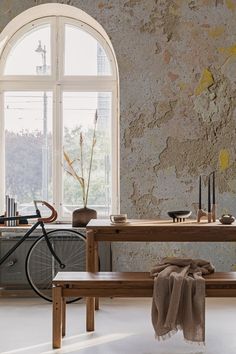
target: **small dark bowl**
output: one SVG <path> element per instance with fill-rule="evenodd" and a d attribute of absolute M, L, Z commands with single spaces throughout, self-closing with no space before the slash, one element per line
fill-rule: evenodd
<path fill-rule="evenodd" d="M 230 225 L 231 224 L 235 221 L 235 217 L 230 214 L 223 214 L 219 220 L 222 224 Z"/>
<path fill-rule="evenodd" d="M 182 220 L 183 219 L 188 218 L 192 213 L 191 211 L 187 210 L 179 210 L 177 211 L 169 211 L 168 214 L 172 219 L 173 217 L 173 220 L 178 219 Z"/>

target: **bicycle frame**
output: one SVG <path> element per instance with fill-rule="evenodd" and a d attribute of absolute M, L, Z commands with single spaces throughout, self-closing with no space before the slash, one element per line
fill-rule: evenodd
<path fill-rule="evenodd" d="M 0 222 L 12 220 L 34 219 L 36 218 L 38 219 L 19 241 L 1 258 L 0 259 L 0 266 L 4 263 L 13 252 L 27 239 L 38 226 L 42 227 L 41 228 L 49 249 L 52 255 L 56 260 L 59 264 L 62 270 L 65 266 L 61 261 L 57 255 L 56 255 L 47 235 L 47 233 L 45 229 L 44 222 L 51 222 L 55 220 L 56 220 L 57 214 L 56 210 L 48 203 L 44 201 L 34 201 L 34 203 L 36 210 L 36 214 L 30 215 L 19 216 L 7 217 L 0 217 Z M 42 204 L 47 206 L 52 212 L 51 216 L 47 218 L 42 218 L 40 211 L 37 206 L 37 203 L 42 203 Z"/>

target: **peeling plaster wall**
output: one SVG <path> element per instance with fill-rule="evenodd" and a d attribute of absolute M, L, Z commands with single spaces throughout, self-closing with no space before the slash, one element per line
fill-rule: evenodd
<path fill-rule="evenodd" d="M 145 218 L 166 217 L 167 210 L 180 209 L 192 209 L 194 217 L 197 206 L 198 175 L 208 175 L 213 169 L 217 171 L 216 175 L 218 215 L 228 211 L 236 215 L 236 146 L 235 142 L 236 120 L 236 2 L 232 0 L 69 0 L 56 2 L 76 6 L 90 14 L 104 27 L 112 41 L 117 56 L 120 74 L 121 114 L 120 120 L 121 132 L 121 144 L 120 148 L 121 162 L 121 212 L 128 212 L 129 218 Z M 163 255 L 178 255 L 210 258 L 219 270 L 235 269 L 236 253 L 234 246 L 223 244 L 143 244 L 113 244 L 113 263 L 114 269 L 148 270 Z M 0 31 L 16 15 L 32 6 L 55 1 L 24 0 L 0 0 Z"/>

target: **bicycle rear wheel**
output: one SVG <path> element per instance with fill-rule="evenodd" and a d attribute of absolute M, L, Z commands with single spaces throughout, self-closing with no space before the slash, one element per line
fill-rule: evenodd
<path fill-rule="evenodd" d="M 27 279 L 33 290 L 41 297 L 48 301 L 52 301 L 52 281 L 53 279 L 59 271 L 86 271 L 86 238 L 77 232 L 72 230 L 54 230 L 47 233 L 50 242 L 56 254 L 65 266 L 65 268 L 61 269 L 58 263 L 54 258 L 50 251 L 44 236 L 39 237 L 31 247 L 27 255 L 25 265 Z M 66 301 L 69 303 L 78 300 L 78 298 L 70 298 Z"/>

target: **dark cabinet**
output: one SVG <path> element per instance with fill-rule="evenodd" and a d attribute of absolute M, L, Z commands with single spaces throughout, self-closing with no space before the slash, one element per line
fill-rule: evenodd
<path fill-rule="evenodd" d="M 41 235 L 41 230 L 36 230 L 32 237 L 32 235 L 21 244 L 14 252 L 0 267 L 0 296 L 7 294 L 11 290 L 14 295 L 13 289 L 15 290 L 15 294 L 23 294 L 22 290 L 26 290 L 29 294 L 30 287 L 27 280 L 25 273 L 25 260 L 28 252 L 30 248 L 35 241 L 37 237 Z M 19 231 L 19 229 L 15 229 L 15 231 L 0 232 L 0 257 L 2 257 L 14 244 L 18 242 L 20 238 L 24 235 L 25 230 Z M 104 243 L 100 242 L 99 245 L 99 263 L 101 271 L 111 271 L 111 255 L 110 244 L 107 242 Z M 85 233 L 85 229 L 81 230 L 78 231 Z M 49 230 L 54 229 L 53 224 Z"/>
<path fill-rule="evenodd" d="M 29 289 L 29 287 L 25 273 L 25 262 L 26 256 L 34 240 L 32 238 L 23 242 L 15 251 L 0 267 L 0 286 L 3 288 L 8 288 L 15 289 L 13 288 L 25 289 Z M 1 237 L 0 242 L 0 257 L 6 253 L 19 239 L 22 236 L 18 236 L 6 237 Z"/>

